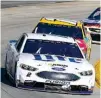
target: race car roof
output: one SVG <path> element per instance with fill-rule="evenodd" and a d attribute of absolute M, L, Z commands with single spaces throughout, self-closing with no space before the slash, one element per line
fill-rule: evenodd
<path fill-rule="evenodd" d="M 40 22 L 44 23 L 55 24 L 64 25 L 77 26 L 75 25 L 79 22 L 78 21 L 66 19 L 65 20 L 63 19 L 51 18 L 44 18 L 44 17 L 40 19 Z"/>
<path fill-rule="evenodd" d="M 70 37 L 65 37 L 57 35 L 59 36 L 51 34 L 42 34 L 28 33 L 24 33 L 27 35 L 27 39 L 40 39 L 44 40 L 57 41 L 65 42 L 72 43 L 76 43 L 74 39 Z"/>

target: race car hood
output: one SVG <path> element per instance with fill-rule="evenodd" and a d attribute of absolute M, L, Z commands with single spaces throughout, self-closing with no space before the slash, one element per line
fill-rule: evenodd
<path fill-rule="evenodd" d="M 84 59 L 75 58 L 69 57 L 58 56 L 52 55 L 44 55 L 38 54 L 34 55 L 34 54 L 23 53 L 19 56 L 19 60 L 20 64 L 22 63 L 27 65 L 35 67 L 41 70 L 56 71 L 64 71 L 62 72 L 69 71 L 67 72 L 76 71 L 91 70 L 91 67 L 92 65 L 88 63 L 89 62 Z"/>

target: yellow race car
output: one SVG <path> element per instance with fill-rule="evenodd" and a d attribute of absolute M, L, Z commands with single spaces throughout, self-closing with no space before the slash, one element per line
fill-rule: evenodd
<path fill-rule="evenodd" d="M 77 42 L 80 47 L 84 53 L 85 57 L 89 60 L 90 59 L 91 49 L 91 38 L 90 33 L 87 33 L 84 28 L 83 23 L 81 21 L 67 20 L 58 19 L 52 18 L 43 18 L 45 17 L 41 18 L 39 22 L 32 32 L 33 33 L 39 33 L 52 34 L 64 36 L 73 37 Z"/>

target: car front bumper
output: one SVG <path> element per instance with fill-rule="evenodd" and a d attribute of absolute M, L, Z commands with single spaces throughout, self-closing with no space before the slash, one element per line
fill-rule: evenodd
<path fill-rule="evenodd" d="M 32 81 L 24 81 L 26 82 L 22 83 L 19 82 L 18 88 L 30 90 L 43 91 L 48 92 L 61 93 L 76 94 L 92 94 L 93 92 L 93 87 L 94 89 L 93 85 L 89 90 L 88 87 L 89 86 L 83 85 L 70 85 L 69 89 L 64 89 L 63 90 L 62 85 L 59 85 L 55 84 L 57 85 L 51 84 L 43 83 Z"/>
<path fill-rule="evenodd" d="M 29 71 L 20 69 L 18 71 L 17 77 L 18 77 L 17 81 L 18 79 L 19 83 L 18 87 L 25 89 L 33 90 L 37 90 L 40 91 L 38 90 L 45 91 L 56 92 L 67 93 L 82 94 L 89 94 L 93 93 L 94 81 L 95 81 L 94 76 L 90 76 L 89 78 L 88 75 L 85 79 L 85 77 L 83 77 L 75 81 L 65 81 L 67 82 L 63 84 L 59 82 L 60 83 L 56 82 L 61 80 L 56 80 L 55 79 L 56 83 L 52 82 L 48 83 L 50 82 L 46 82 L 47 80 L 52 81 L 51 79 L 47 79 L 37 76 L 35 72 L 31 72 L 33 73 L 29 76 L 28 75 Z M 62 87 L 64 86 L 68 86 L 66 88 Z M 63 80 L 62 82 L 64 82 Z"/>

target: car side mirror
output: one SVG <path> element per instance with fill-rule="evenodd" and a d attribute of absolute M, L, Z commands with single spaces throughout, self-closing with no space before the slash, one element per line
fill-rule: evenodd
<path fill-rule="evenodd" d="M 17 42 L 17 40 L 11 40 L 8 42 L 12 45 L 15 45 Z"/>

